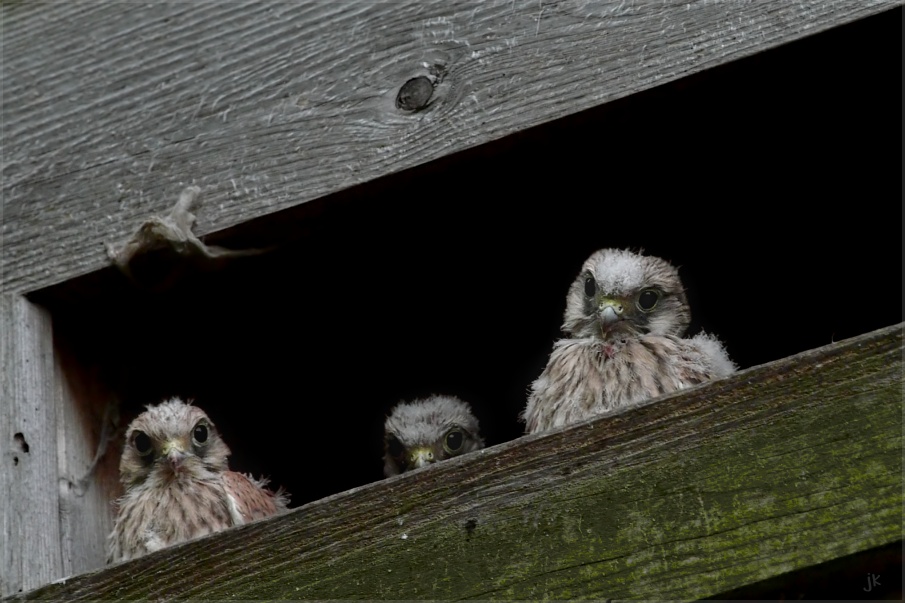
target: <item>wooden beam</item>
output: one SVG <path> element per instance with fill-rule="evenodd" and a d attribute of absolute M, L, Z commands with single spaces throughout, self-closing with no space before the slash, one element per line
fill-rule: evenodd
<path fill-rule="evenodd" d="M 56 408 L 61 538 L 63 570 L 59 577 L 81 573 L 104 566 L 106 559 L 106 536 L 113 528 L 112 501 L 122 494 L 118 469 L 123 434 L 118 422 L 119 398 L 105 386 L 102 376 L 103 368 L 87 359 L 78 357 L 60 337 L 55 323 L 55 351 L 57 374 L 62 386 L 61 397 Z"/>
<path fill-rule="evenodd" d="M 0 520 L 0 596 L 32 589 L 63 576 L 58 475 L 56 406 L 61 392 L 55 374 L 52 329 L 49 313 L 19 295 L 0 295 L 0 437 L 2 441 L 2 464 L 0 468 L 0 485 L 4 508 Z"/>
<path fill-rule="evenodd" d="M 2 3 L 4 57 L 2 73 L 3 103 L 2 189 L 4 212 L 0 286 L 6 292 L 30 292 L 107 266 L 103 243 L 124 241 L 149 216 L 165 212 L 187 183 L 203 187 L 209 210 L 199 213 L 200 236 L 393 173 L 670 81 L 902 5 L 899 0 L 775 1 L 734 3 L 649 0 L 434 2 L 233 4 L 213 3 L 148 3 L 118 12 L 96 3 Z"/>
<path fill-rule="evenodd" d="M 22 599 L 349 599 L 570 598 L 696 599 L 902 538 L 902 451 L 903 325 L 898 325 L 738 373 L 734 377 L 548 434 L 527 437 L 311 503 L 278 518 L 235 529 L 27 593 Z"/>
<path fill-rule="evenodd" d="M 47 310 L 18 295 L 1 295 L 0 300 L 0 380 L 0 435 L 3 439 L 3 455 L 0 467 L 0 489 L 6 500 L 0 518 L 0 596 L 29 590 L 63 577 L 103 566 L 106 558 L 105 535 L 113 528 L 109 504 L 118 494 L 118 454 L 104 454 L 116 433 L 115 418 L 119 402 L 101 385 L 96 366 L 88 366 L 66 349 L 57 349 L 51 317 Z"/>

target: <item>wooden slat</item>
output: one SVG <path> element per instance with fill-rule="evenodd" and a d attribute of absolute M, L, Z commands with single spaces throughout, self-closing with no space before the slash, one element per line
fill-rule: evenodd
<path fill-rule="evenodd" d="M 206 234 L 443 156 L 830 28 L 899 6 L 899 0 L 699 2 L 653 0 L 578 2 L 453 2 L 438 0 L 432 2 L 264 3 L 145 3 L 120 12 L 98 3 L 3 3 L 2 122 L 3 248 L 0 285 L 6 292 L 29 292 L 106 266 L 103 243 L 122 241 L 146 217 L 166 211 L 185 184 L 195 183 L 205 190 L 207 210 L 200 217 L 197 233 Z M 420 76 L 436 85 L 425 109 L 415 111 L 397 107 L 397 96 L 405 83 Z"/>
<path fill-rule="evenodd" d="M 44 309 L 17 295 L 0 295 L 0 338 L 3 347 L 0 362 L 0 435 L 3 439 L 3 459 L 0 465 L 0 491 L 4 494 L 0 523 L 0 596 L 32 589 L 59 578 L 103 566 L 106 556 L 105 535 L 113 528 L 109 504 L 118 494 L 118 454 L 102 454 L 116 433 L 114 420 L 118 401 L 101 386 L 96 367 L 87 367 L 68 352 L 56 349 L 51 316 Z"/>
<path fill-rule="evenodd" d="M 902 538 L 902 446 L 903 328 L 902 324 L 738 373 L 731 378 L 549 434 L 530 436 L 306 505 L 285 516 L 235 529 L 28 593 L 27 599 L 331 599 L 570 598 L 696 599 Z"/>
<path fill-rule="evenodd" d="M 55 412 L 61 392 L 55 373 L 51 319 L 46 311 L 18 295 L 0 295 L 0 437 L 2 441 L 2 464 L 0 468 L 0 489 L 3 507 L 0 517 L 0 596 L 32 589 L 62 575 L 63 567 L 61 551 L 56 417 Z"/>
<path fill-rule="evenodd" d="M 122 429 L 117 426 L 119 399 L 103 385 L 100 375 L 102 368 L 77 356 L 56 336 L 55 354 L 58 378 L 62 381 L 62 396 L 56 408 L 61 538 L 62 572 L 57 577 L 81 573 L 104 566 L 106 558 L 106 536 L 113 528 L 111 504 L 122 492 L 119 482 L 118 467 Z"/>

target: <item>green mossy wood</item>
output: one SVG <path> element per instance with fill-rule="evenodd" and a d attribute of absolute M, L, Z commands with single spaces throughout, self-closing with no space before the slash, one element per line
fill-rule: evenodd
<path fill-rule="evenodd" d="M 568 598 L 696 599 L 902 538 L 902 324 L 747 370 L 727 379 L 549 434 L 526 437 L 417 472 L 376 483 L 306 505 L 282 517 L 242 527 L 100 571 L 64 580 L 13 599 L 352 599 L 498 599 Z"/>

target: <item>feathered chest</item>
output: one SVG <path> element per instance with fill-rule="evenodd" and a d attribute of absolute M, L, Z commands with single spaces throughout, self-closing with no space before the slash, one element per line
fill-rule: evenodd
<path fill-rule="evenodd" d="M 654 397 L 684 387 L 688 375 L 687 359 L 683 356 L 680 339 L 669 337 L 645 337 L 631 339 L 603 341 L 595 338 L 559 341 L 551 355 L 549 371 L 554 386 L 558 385 L 571 391 L 571 397 L 586 405 L 599 406 L 601 410 L 618 407 L 639 399 Z"/>
<path fill-rule="evenodd" d="M 113 560 L 133 558 L 176 543 L 202 536 L 242 523 L 219 477 L 205 480 L 174 479 L 163 481 L 152 481 L 132 487 L 119 501 L 119 512 L 111 539 Z"/>
<path fill-rule="evenodd" d="M 608 410 L 622 407 L 684 388 L 708 379 L 707 370 L 699 352 L 685 340 L 670 336 L 646 336 L 632 339 L 603 341 L 597 338 L 567 339 L 557 341 L 545 371 L 532 385 L 532 391 L 524 414 L 529 432 L 544 430 L 578 421 Z"/>

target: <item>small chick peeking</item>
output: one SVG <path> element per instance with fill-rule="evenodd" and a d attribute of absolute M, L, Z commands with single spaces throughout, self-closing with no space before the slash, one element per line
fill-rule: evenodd
<path fill-rule="evenodd" d="M 385 421 L 384 454 L 384 474 L 388 477 L 483 448 L 484 442 L 479 433 L 479 424 L 467 403 L 453 396 L 435 395 L 425 399 L 398 403 Z"/>
<path fill-rule="evenodd" d="M 665 260 L 618 249 L 602 249 L 589 256 L 568 292 L 562 329 L 567 337 L 556 342 L 546 367 L 540 377 L 532 384 L 526 408 L 522 414 L 527 433 L 537 433 L 586 419 L 606 411 L 632 405 L 648 399 L 732 374 L 736 369 L 718 338 L 702 333 L 688 339 L 682 338 L 690 322 L 690 312 L 678 271 Z"/>
<path fill-rule="evenodd" d="M 153 406 L 133 420 L 127 429 L 125 446 L 120 464 L 120 478 L 127 492 L 117 501 L 117 515 L 112 533 L 108 537 L 108 564 L 133 559 L 165 547 L 286 511 L 289 498 L 283 491 L 272 492 L 265 487 L 268 482 L 228 470 L 229 449 L 204 411 L 177 398 Z"/>

